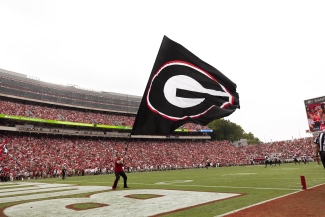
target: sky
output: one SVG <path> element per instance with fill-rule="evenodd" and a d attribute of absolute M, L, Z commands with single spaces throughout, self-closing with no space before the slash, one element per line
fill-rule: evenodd
<path fill-rule="evenodd" d="M 90 89 L 142 96 L 164 35 L 185 47 L 201 59 L 219 70 L 237 84 L 241 108 L 226 118 L 242 127 L 247 133 L 251 132 L 263 142 L 286 140 L 311 136 L 305 132 L 308 128 L 304 100 L 324 96 L 325 54 L 325 1 L 277 0 L 272 1 L 232 0 L 228 1 L 190 0 L 163 0 L 158 1 L 142 0 L 109 1 L 105 0 L 55 0 L 49 1 L 37 0 L 0 0 L 0 68 L 24 74 L 55 83 L 71 84 Z"/>

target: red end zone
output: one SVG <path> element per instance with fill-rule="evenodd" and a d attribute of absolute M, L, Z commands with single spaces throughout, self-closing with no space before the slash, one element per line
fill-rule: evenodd
<path fill-rule="evenodd" d="M 325 184 L 312 188 L 293 194 L 280 198 L 276 199 L 245 209 L 239 211 L 225 216 L 230 217 L 260 217 L 258 216 L 265 217 L 280 217 L 287 216 L 285 217 L 308 216 L 325 216 L 324 212 L 325 190 Z"/>

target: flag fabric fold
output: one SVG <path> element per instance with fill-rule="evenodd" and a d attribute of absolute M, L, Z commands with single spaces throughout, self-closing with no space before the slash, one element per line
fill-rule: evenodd
<path fill-rule="evenodd" d="M 163 40 L 156 59 L 143 96 L 140 105 L 132 130 L 131 135 L 150 135 L 169 134 L 182 125 L 189 122 L 202 125 L 206 125 L 213 120 L 228 116 L 234 112 L 239 106 L 239 95 L 236 91 L 237 85 L 215 68 L 200 59 L 181 45 L 164 36 Z"/>

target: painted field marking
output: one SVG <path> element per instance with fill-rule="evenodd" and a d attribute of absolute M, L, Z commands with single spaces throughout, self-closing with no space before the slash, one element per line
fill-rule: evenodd
<path fill-rule="evenodd" d="M 169 181 L 165 181 L 154 183 L 158 185 L 169 184 L 177 184 L 184 183 L 193 182 L 193 180 L 173 180 Z"/>
<path fill-rule="evenodd" d="M 181 209 L 186 209 L 195 206 L 201 205 L 236 196 L 240 194 L 226 193 L 200 192 L 171 190 L 145 189 L 141 190 L 128 190 L 110 191 L 91 195 L 90 198 L 69 198 L 53 199 L 24 203 L 9 207 L 4 210 L 4 214 L 10 217 L 35 216 L 50 217 L 60 215 L 58 216 L 80 217 L 103 216 L 136 217 L 151 216 L 169 212 L 174 212 Z M 80 203 L 99 203 L 109 205 L 107 206 L 100 207 L 93 209 L 77 211 L 67 208 L 67 206 Z M 163 195 L 159 197 L 143 200 L 127 197 L 133 194 L 146 194 Z"/>
<path fill-rule="evenodd" d="M 11 191 L 9 192 L 4 192 L 0 191 L 0 197 L 5 196 L 10 196 L 24 194 L 30 194 L 44 192 L 57 191 L 66 190 L 70 190 L 75 187 L 73 186 L 66 186 L 62 187 L 57 187 L 53 188 L 53 187 L 37 189 L 38 188 L 32 189 L 31 189 L 23 191 L 18 191 L 18 188 L 17 191 L 12 191 L 15 189 L 11 189 Z"/>
<path fill-rule="evenodd" d="M 309 180 L 321 180 L 319 181 L 325 180 L 325 178 L 313 178 Z"/>
<path fill-rule="evenodd" d="M 2 196 L 2 193 L 9 192 L 18 192 L 25 193 L 22 191 L 36 190 L 49 189 L 61 187 L 67 187 L 71 188 L 71 185 L 67 184 L 49 184 L 45 185 L 43 184 L 39 185 L 36 183 L 32 185 L 30 186 L 32 187 L 27 187 L 12 189 L 14 188 L 6 189 L 0 189 L 0 196 Z M 20 186 L 24 186 L 24 184 L 22 185 L 17 185 Z"/>
<path fill-rule="evenodd" d="M 266 178 L 260 177 L 257 179 L 262 180 L 292 180 L 292 178 L 274 178 L 270 177 Z M 210 178 L 210 180 L 232 180 L 235 178 L 230 176 L 228 177 L 230 178 L 223 178 L 225 177 L 221 178 L 217 177 Z M 317 179 L 321 180 L 325 180 L 325 178 L 312 178 L 313 180 L 317 180 Z M 297 178 L 298 179 L 300 180 L 300 178 L 298 175 Z"/>
<path fill-rule="evenodd" d="M 241 175 L 239 176 L 244 175 L 254 175 L 259 173 L 236 173 L 234 174 L 225 174 L 220 176 L 232 176 Z"/>
<path fill-rule="evenodd" d="M 7 183 L 0 182 L 0 189 L 15 188 L 19 186 L 21 187 L 22 186 L 32 186 L 36 184 L 38 183 L 33 183 L 17 182 L 11 182 L 10 185 L 7 181 Z"/>
<path fill-rule="evenodd" d="M 17 188 L 19 186 L 17 185 L 1 185 L 0 187 L 0 191 L 2 189 Z"/>
<path fill-rule="evenodd" d="M 164 185 L 181 186 L 191 186 L 195 187 L 212 188 L 227 188 L 244 189 L 249 189 L 266 190 L 290 190 L 294 191 L 299 190 L 301 189 L 291 188 L 264 188 L 250 187 L 240 186 L 242 187 L 234 186 L 222 186 L 214 185 L 216 186 L 199 185 L 181 185 L 169 183 L 165 183 Z M 158 184 L 153 184 L 139 183 L 129 183 L 131 186 L 132 184 L 139 185 L 157 185 Z"/>
<path fill-rule="evenodd" d="M 225 213 L 221 215 L 215 216 L 217 217 L 221 217 L 226 216 L 230 214 L 232 214 L 240 211 L 243 210 L 256 206 L 272 201 L 278 199 L 288 196 L 301 192 L 302 191 L 301 189 L 298 191 L 287 194 L 274 198 L 264 201 L 248 206 L 235 210 L 231 211 L 232 212 Z M 309 188 L 314 188 L 325 184 L 321 184 L 317 185 Z"/>
<path fill-rule="evenodd" d="M 12 202 L 29 200 L 38 199 L 42 199 L 51 197 L 55 197 L 71 195 L 76 194 L 89 193 L 98 191 L 102 191 L 111 189 L 111 187 L 103 186 L 80 186 L 65 184 L 56 184 L 36 183 L 32 183 L 36 185 L 33 187 L 29 187 L 29 190 L 21 190 L 25 188 L 10 189 L 10 194 L 11 196 L 0 198 L 0 203 L 5 203 Z M 36 193 L 40 191 L 39 187 L 40 188 L 45 189 L 46 193 L 34 194 L 31 193 Z M 5 194 L 2 196 L 4 196 L 9 192 L 5 190 L 7 189 L 0 189 L 0 195 L 1 193 Z M 29 183 L 19 182 L 18 185 L 22 185 L 31 184 Z M 68 191 L 51 192 L 47 192 L 50 191 L 62 190 L 65 189 Z M 14 196 L 16 194 L 27 194 L 30 193 L 32 194 L 28 195 Z M 47 190 L 46 189 L 46 187 L 50 187 Z M 18 191 L 13 191 L 13 190 L 17 190 Z M 74 188 L 73 190 L 70 188 Z M 39 191 L 34 191 L 37 190 Z"/>

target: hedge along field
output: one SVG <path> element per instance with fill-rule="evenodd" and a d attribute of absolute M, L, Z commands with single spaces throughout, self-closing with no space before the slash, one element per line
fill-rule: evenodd
<path fill-rule="evenodd" d="M 266 167 L 263 165 L 213 168 L 206 169 L 204 168 L 198 169 L 178 170 L 154 172 L 128 173 L 128 184 L 131 188 L 124 191 L 137 189 L 164 189 L 186 191 L 208 192 L 231 193 L 241 194 L 238 196 L 198 206 L 191 207 L 174 212 L 167 213 L 165 216 L 216 216 L 261 202 L 299 191 L 302 191 L 300 176 L 305 176 L 307 187 L 307 191 L 311 187 L 325 183 L 325 171 L 323 167 L 314 162 L 307 164 L 296 164 L 292 163 Z M 55 183 L 60 184 L 69 184 L 81 186 L 106 186 L 110 187 L 115 179 L 114 175 L 103 174 L 99 175 L 68 177 L 65 181 L 59 178 L 41 179 L 26 181 L 27 182 Z M 121 177 L 117 191 L 123 191 L 123 180 Z M 3 203 L 0 207 L 5 207 L 16 203 L 7 204 Z M 86 196 L 84 194 L 69 196 L 70 197 Z M 0 184 L 0 191 L 5 188 L 5 182 L 3 187 Z M 108 196 L 113 191 L 107 190 Z M 14 181 L 18 183 L 23 181 Z M 17 204 L 22 202 L 16 202 Z"/>

